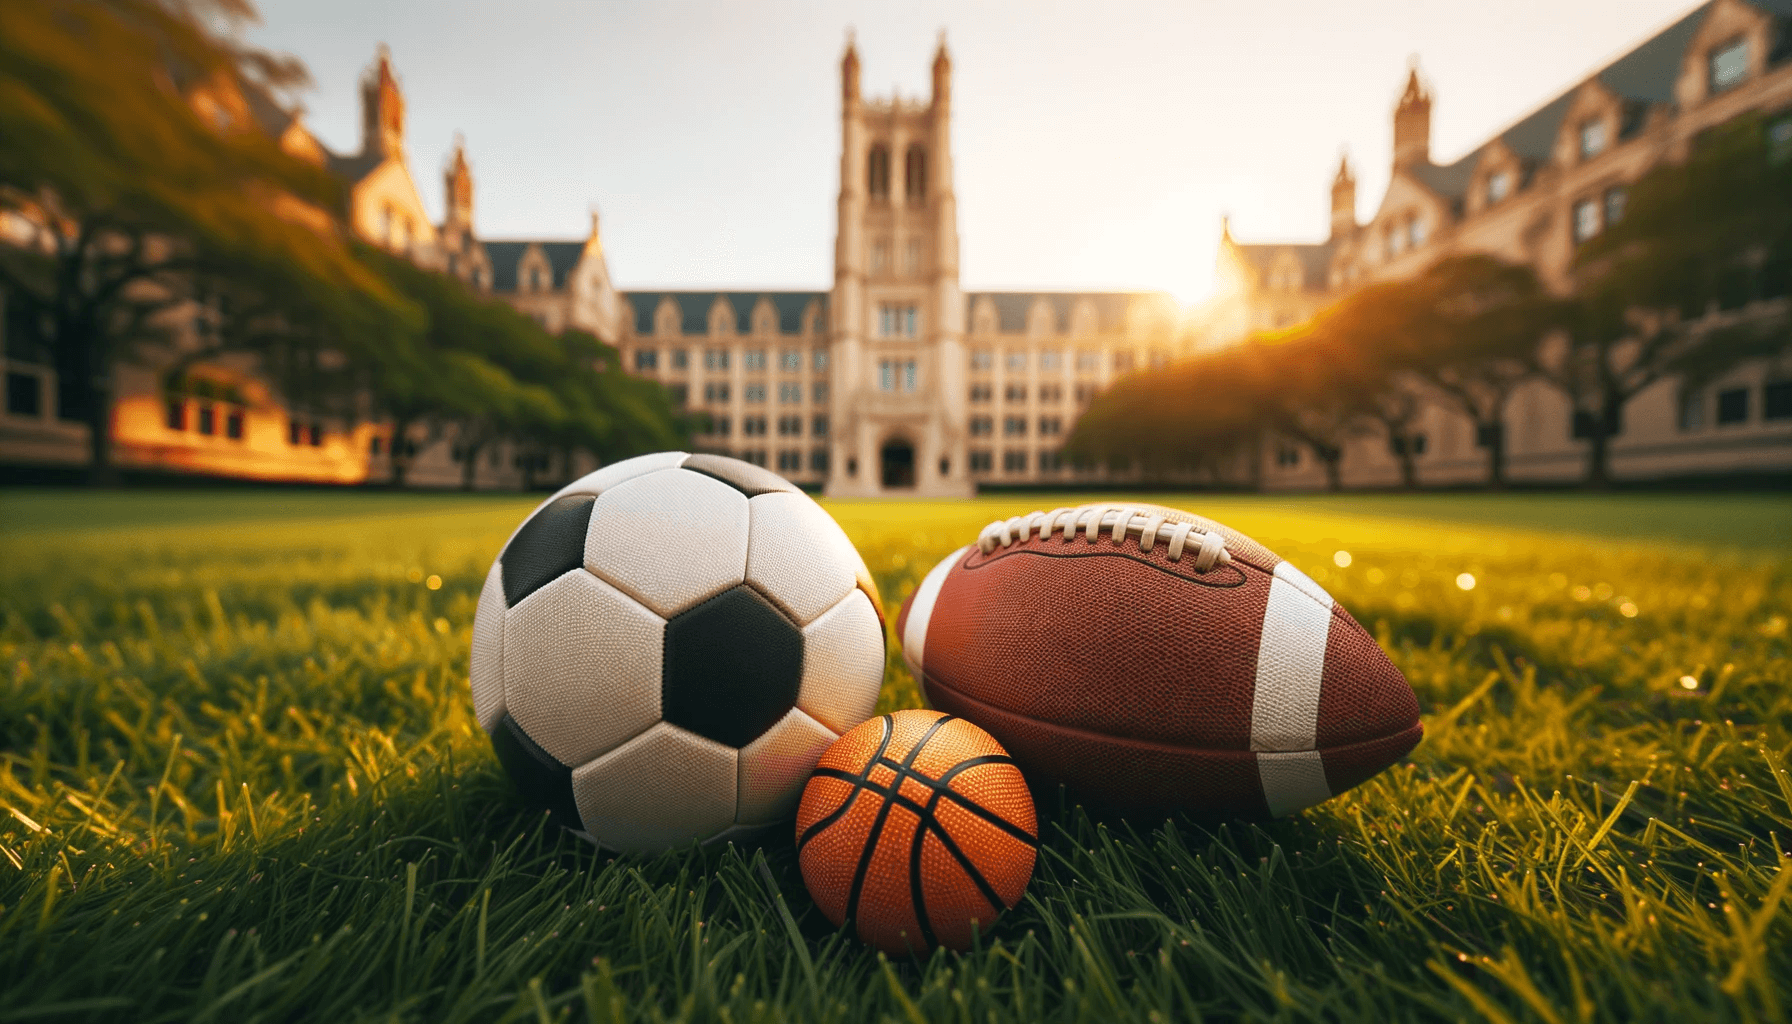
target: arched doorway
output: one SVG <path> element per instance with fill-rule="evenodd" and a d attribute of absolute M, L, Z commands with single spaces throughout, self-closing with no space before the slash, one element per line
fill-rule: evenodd
<path fill-rule="evenodd" d="M 881 450 L 881 481 L 884 488 L 913 488 L 916 482 L 915 453 L 913 446 L 906 439 L 892 438 L 885 443 Z"/>

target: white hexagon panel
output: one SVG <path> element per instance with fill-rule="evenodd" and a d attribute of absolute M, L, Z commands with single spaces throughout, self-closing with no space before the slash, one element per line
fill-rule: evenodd
<path fill-rule="evenodd" d="M 479 596 L 471 642 L 469 675 L 475 714 L 482 727 L 489 733 L 496 729 L 505 710 L 503 689 L 502 658 L 506 610 L 503 589 L 501 564 L 494 562 Z"/>
<path fill-rule="evenodd" d="M 821 755 L 839 736 L 797 708 L 791 708 L 781 720 L 739 752 L 738 802 L 735 821 L 743 825 L 763 825 L 773 823 L 794 813 L 803 787 Z"/>
<path fill-rule="evenodd" d="M 623 852 L 656 852 L 714 838 L 733 824 L 737 797 L 738 751 L 663 722 L 602 757 L 572 770 L 572 792 L 586 832 L 604 847 Z"/>
<path fill-rule="evenodd" d="M 799 625 L 807 624 L 836 604 L 855 588 L 859 557 L 853 545 L 829 514 L 803 493 L 777 492 L 757 495 L 749 501 L 751 522 L 746 572 L 747 581 L 771 599 Z"/>
<path fill-rule="evenodd" d="M 855 588 L 846 597 L 803 629 L 804 651 L 803 671 L 796 706 L 828 728 L 841 735 L 870 717 L 877 704 L 885 667 L 884 628 L 867 596 Z"/>
<path fill-rule="evenodd" d="M 649 728 L 660 719 L 661 663 L 665 621 L 622 592 L 584 571 L 576 569 L 559 576 L 521 600 L 506 616 L 503 659 L 504 707 L 535 743 L 562 765 L 576 766 L 595 758 Z"/>
<path fill-rule="evenodd" d="M 744 580 L 748 538 L 748 498 L 737 489 L 710 477 L 683 469 L 665 469 L 629 479 L 599 494 L 591 511 L 584 558 L 584 567 L 663 617 L 670 617 Z"/>

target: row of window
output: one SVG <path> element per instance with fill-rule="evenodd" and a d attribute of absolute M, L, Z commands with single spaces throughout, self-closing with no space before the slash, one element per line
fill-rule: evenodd
<path fill-rule="evenodd" d="M 1579 200 L 1573 205 L 1572 216 L 1573 237 L 1576 243 L 1584 242 L 1622 221 L 1627 205 L 1627 190 L 1620 185 L 1608 189 L 1600 196 Z"/>
<path fill-rule="evenodd" d="M 878 306 L 878 336 L 888 338 L 898 337 L 907 338 L 914 338 L 919 336 L 919 314 L 915 305 L 885 304 Z"/>
<path fill-rule="evenodd" d="M 879 362 L 877 381 L 879 390 L 885 392 L 895 392 L 914 393 L 918 386 L 918 374 L 916 361 L 910 360 L 883 360 Z"/>
<path fill-rule="evenodd" d="M 984 437 L 992 436 L 994 431 L 994 418 L 986 416 L 974 416 L 969 419 L 969 431 L 972 436 Z M 1028 420 L 1024 417 L 1009 416 L 1003 418 L 1003 436 L 1014 437 L 1026 436 L 1028 429 Z M 1037 429 L 1039 436 L 1057 436 L 1063 433 L 1063 421 L 1060 416 L 1039 417 Z"/>
<path fill-rule="evenodd" d="M 779 472 L 789 474 L 802 473 L 805 459 L 803 451 L 795 449 L 782 449 L 776 452 L 776 467 Z M 826 474 L 830 463 L 829 453 L 826 449 L 814 449 L 808 453 L 807 460 L 810 473 Z M 764 449 L 745 449 L 733 451 L 733 457 L 767 468 L 769 452 Z"/>
<path fill-rule="evenodd" d="M 1053 404 L 1063 401 L 1064 391 L 1060 384 L 1042 384 L 1037 389 L 1038 400 L 1042 403 Z M 993 386 L 986 383 L 975 383 L 969 387 L 969 400 L 975 404 L 993 401 Z M 1003 387 L 1003 400 L 1012 403 L 1023 403 L 1027 401 L 1029 390 L 1026 385 L 1008 384 Z M 1093 384 L 1076 384 L 1073 390 L 1075 402 L 1085 404 L 1093 398 L 1097 390 Z"/>
<path fill-rule="evenodd" d="M 726 404 L 732 400 L 733 391 L 730 383 L 720 382 L 704 384 L 704 400 L 706 404 Z M 804 386 L 797 382 L 779 382 L 777 392 L 779 404 L 800 404 L 803 400 Z M 742 397 L 745 402 L 758 404 L 767 402 L 769 392 L 767 382 L 749 382 L 742 387 Z M 818 382 L 810 385 L 811 402 L 824 405 L 829 399 L 829 388 L 826 382 Z M 674 385 L 671 389 L 676 403 L 682 406 L 685 402 L 688 392 L 687 385 Z"/>
<path fill-rule="evenodd" d="M 170 397 L 165 404 L 165 424 L 168 429 L 183 432 L 190 429 L 203 436 L 223 436 L 232 440 L 243 440 L 245 432 L 245 410 L 239 406 L 190 401 L 180 397 Z"/>
<path fill-rule="evenodd" d="M 724 371 L 731 369 L 732 353 L 729 349 L 716 348 L 704 350 L 703 365 L 707 371 Z M 800 372 L 804 365 L 804 352 L 798 349 L 784 349 L 777 354 L 777 368 L 784 372 Z M 661 366 L 661 349 L 642 348 L 635 351 L 634 366 L 637 371 L 655 370 Z M 748 349 L 741 353 L 742 368 L 749 371 L 765 371 L 768 367 L 768 352 L 764 349 Z M 690 351 L 684 348 L 665 349 L 665 365 L 674 370 L 687 370 L 690 365 Z M 814 372 L 825 372 L 828 365 L 828 352 L 824 347 L 811 350 L 808 360 Z"/>
<path fill-rule="evenodd" d="M 870 149 L 867 156 L 867 191 L 871 198 L 883 201 L 889 197 L 891 181 L 891 156 L 889 148 L 884 143 L 876 143 Z M 927 156 L 925 148 L 918 143 L 909 145 L 905 155 L 904 170 L 904 194 L 910 202 L 924 200 L 927 190 Z"/>
<path fill-rule="evenodd" d="M 803 435 L 804 417 L 791 415 L 778 417 L 776 423 L 777 435 L 784 437 L 799 437 Z M 764 416 L 742 416 L 739 422 L 741 436 L 766 436 L 768 431 L 768 419 Z M 731 435 L 733 423 L 728 416 L 711 417 L 708 433 L 712 436 L 726 437 Z M 829 417 L 825 415 L 815 415 L 809 421 L 810 437 L 825 438 L 829 433 Z"/>
<path fill-rule="evenodd" d="M 1745 424 L 1751 421 L 1752 387 L 1737 387 L 1716 391 L 1708 408 L 1705 392 L 1699 391 L 1686 392 L 1682 397 L 1679 413 L 1679 429 L 1684 432 L 1701 430 L 1709 423 L 1719 427 Z M 1792 380 L 1769 381 L 1763 386 L 1760 406 L 1762 420 L 1769 422 L 1792 420 Z"/>
<path fill-rule="evenodd" d="M 1023 450 L 1006 450 L 1001 453 L 1001 468 L 1003 473 L 1018 474 L 1029 472 L 1030 454 Z M 994 472 L 995 453 L 986 449 L 974 449 L 967 452 L 969 468 L 973 475 L 987 475 Z M 1057 451 L 1038 452 L 1038 470 L 1043 473 L 1061 472 L 1065 464 L 1061 453 Z"/>
<path fill-rule="evenodd" d="M 1042 372 L 1059 372 L 1065 367 L 1066 353 L 1058 349 L 1044 349 L 1037 353 L 1038 369 Z M 1032 361 L 1032 353 L 1012 349 L 1002 355 L 1002 364 L 1005 370 L 1012 372 L 1025 372 Z M 1079 372 L 1094 372 L 1100 368 L 1102 355 L 1098 350 L 1080 349 L 1074 353 L 1075 369 Z M 989 349 L 975 349 L 970 354 L 970 368 L 974 371 L 991 371 L 996 366 L 996 353 Z M 1119 351 L 1112 354 L 1113 368 L 1116 373 L 1130 372 L 1136 365 L 1135 352 Z M 1153 351 L 1149 356 L 1149 364 L 1154 368 L 1160 368 L 1169 362 L 1168 353 Z"/>

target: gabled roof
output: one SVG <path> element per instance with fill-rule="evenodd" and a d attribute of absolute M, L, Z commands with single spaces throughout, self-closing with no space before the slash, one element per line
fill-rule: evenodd
<path fill-rule="evenodd" d="M 762 297 L 770 300 L 777 314 L 779 332 L 786 335 L 803 334 L 802 316 L 812 302 L 818 302 L 825 318 L 829 293 L 809 291 L 631 291 L 622 294 L 634 312 L 636 335 L 653 334 L 655 312 L 664 298 L 670 298 L 679 310 L 681 334 L 706 336 L 709 332 L 709 313 L 718 297 L 725 298 L 733 310 L 736 333 L 751 333 L 751 313 Z"/>
<path fill-rule="evenodd" d="M 1328 286 L 1328 277 L 1334 242 L 1328 241 L 1324 243 L 1232 243 L 1233 249 L 1257 274 L 1260 280 L 1268 275 L 1279 255 L 1285 252 L 1294 255 L 1301 265 L 1303 278 L 1302 283 L 1303 290 L 1325 290 Z"/>
<path fill-rule="evenodd" d="M 352 185 L 364 179 L 385 162 L 386 158 L 377 152 L 343 155 L 325 149 L 326 167 L 333 173 Z"/>
<path fill-rule="evenodd" d="M 1069 331 L 1071 313 L 1080 301 L 1088 299 L 1096 310 L 1098 331 L 1119 330 L 1125 325 L 1127 314 L 1136 298 L 1154 297 L 1156 293 L 1140 292 L 978 292 L 965 294 L 967 322 L 972 316 L 979 301 L 988 298 L 997 313 L 997 333 L 1017 334 L 1026 332 L 1027 314 L 1037 300 L 1044 298 L 1052 312 L 1054 329 L 1060 333 Z"/>
<path fill-rule="evenodd" d="M 582 241 L 482 240 L 492 271 L 492 291 L 517 291 L 519 268 L 523 255 L 531 245 L 539 246 L 548 260 L 552 277 L 551 288 L 558 289 L 566 287 L 567 280 L 582 258 L 587 243 Z"/>

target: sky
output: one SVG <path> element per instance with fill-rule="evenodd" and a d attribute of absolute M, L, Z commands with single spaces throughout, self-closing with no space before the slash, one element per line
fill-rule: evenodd
<path fill-rule="evenodd" d="M 1359 219 L 1372 216 L 1389 179 L 1392 109 L 1414 58 L 1434 91 L 1432 155 L 1442 163 L 1461 155 L 1694 7 L 1688 0 L 1258 0 L 1254 2 L 1104 3 L 595 2 L 591 0 L 264 0 L 250 42 L 301 58 L 314 82 L 296 96 L 312 132 L 337 152 L 359 148 L 359 76 L 386 43 L 406 94 L 408 161 L 427 208 L 440 219 L 443 164 L 462 133 L 475 171 L 475 230 L 481 238 L 583 238 L 597 209 L 612 277 L 620 288 L 830 288 L 839 166 L 839 62 L 848 30 L 856 32 L 866 96 L 926 97 L 933 51 L 943 29 L 954 61 L 952 140 L 965 290 L 1159 289 L 1191 302 L 1210 292 L 1222 217 L 1241 241 L 1322 241 L 1329 224 L 1329 186 L 1343 151 L 1357 169 Z"/>

